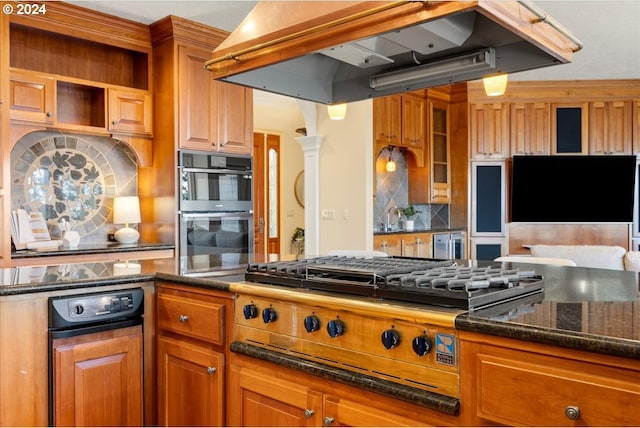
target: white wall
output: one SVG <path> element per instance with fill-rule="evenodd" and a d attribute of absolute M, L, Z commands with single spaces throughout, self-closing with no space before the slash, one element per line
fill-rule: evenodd
<path fill-rule="evenodd" d="M 320 151 L 320 210 L 334 210 L 335 216 L 333 220 L 320 218 L 320 255 L 325 254 L 332 249 L 373 250 L 373 199 L 372 106 L 371 100 L 349 103 L 345 119 L 341 121 L 329 120 L 325 106 L 318 105 L 318 134 L 324 137 Z"/>

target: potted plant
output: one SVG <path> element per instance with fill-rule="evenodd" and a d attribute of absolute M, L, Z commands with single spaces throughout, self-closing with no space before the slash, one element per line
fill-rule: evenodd
<path fill-rule="evenodd" d="M 292 247 L 296 255 L 301 255 L 304 250 L 304 228 L 296 227 L 291 237 Z"/>
<path fill-rule="evenodd" d="M 417 210 L 411 204 L 406 207 L 402 208 L 398 208 L 398 212 L 400 213 L 401 217 L 405 218 L 401 220 L 404 224 L 404 230 L 414 230 L 414 216 L 418 213 L 422 212 Z"/>

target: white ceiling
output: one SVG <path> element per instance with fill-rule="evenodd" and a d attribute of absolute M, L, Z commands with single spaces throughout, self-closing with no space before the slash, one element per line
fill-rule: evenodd
<path fill-rule="evenodd" d="M 584 48 L 575 54 L 573 63 L 514 74 L 510 77 L 514 80 L 569 80 L 592 79 L 640 79 L 640 0 L 548 0 L 534 2 L 584 43 Z M 233 31 L 257 2 L 246 0 L 207 0 L 193 1 L 171 0 L 86 0 L 68 2 L 124 18 L 148 24 L 172 14 L 228 31 Z"/>

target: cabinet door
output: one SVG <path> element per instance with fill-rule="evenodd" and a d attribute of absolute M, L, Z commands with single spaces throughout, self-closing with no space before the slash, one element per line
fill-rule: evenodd
<path fill-rule="evenodd" d="M 632 104 L 632 125 L 633 147 L 633 153 L 636 154 L 640 153 L 640 100 L 635 100 Z"/>
<path fill-rule="evenodd" d="M 540 103 L 512 103 L 510 106 L 510 125 L 511 155 L 548 155 L 550 152 L 550 103 L 538 102 Z"/>
<path fill-rule="evenodd" d="M 207 348 L 195 345 L 187 341 L 159 336 L 157 343 L 158 365 L 158 423 L 163 426 L 221 426 L 225 425 L 224 410 L 224 355 Z"/>
<path fill-rule="evenodd" d="M 401 111 L 402 109 L 401 126 L 402 130 L 401 135 L 401 146 L 417 149 L 424 149 L 425 143 L 425 123 L 426 119 L 425 112 L 425 101 L 424 97 L 416 94 L 403 94 L 401 97 Z"/>
<path fill-rule="evenodd" d="M 603 102 L 599 101 L 589 103 L 589 154 L 631 154 L 632 112 L 632 106 L 631 102 L 625 101 L 619 101 Z"/>
<path fill-rule="evenodd" d="M 471 225 L 472 236 L 505 236 L 506 208 L 506 191 L 505 162 L 474 162 L 472 165 L 472 181 L 471 190 L 472 194 Z"/>
<path fill-rule="evenodd" d="M 377 145 L 381 148 L 387 145 L 400 145 L 401 137 L 401 115 L 402 105 L 401 96 L 396 95 L 374 98 L 373 103 L 373 122 L 374 138 Z"/>
<path fill-rule="evenodd" d="M 215 150 L 214 143 L 218 133 L 217 123 L 213 121 L 215 110 L 214 87 L 210 72 L 204 69 L 204 62 L 210 59 L 210 50 L 200 49 L 184 46 L 178 46 L 178 99 L 179 115 L 178 119 L 179 135 L 179 147 L 200 150 Z"/>
<path fill-rule="evenodd" d="M 450 203 L 451 187 L 449 125 L 449 106 L 447 102 L 433 101 L 429 101 L 430 119 L 430 153 L 429 160 L 430 158 L 431 190 L 430 194 L 431 198 L 430 203 Z"/>
<path fill-rule="evenodd" d="M 572 155 L 588 154 L 588 107 L 587 103 L 553 103 L 551 106 L 551 140 L 552 154 L 574 154 Z"/>
<path fill-rule="evenodd" d="M 217 134 L 216 141 L 218 145 L 218 150 L 226 152 L 247 154 L 251 154 L 253 150 L 253 105 L 252 90 L 239 85 L 214 81 L 215 89 L 214 93 L 217 100 L 215 111 L 215 115 L 214 122 L 217 122 Z"/>
<path fill-rule="evenodd" d="M 151 95 L 146 92 L 125 91 L 114 89 L 108 89 L 108 112 L 109 110 L 108 123 L 109 131 L 116 133 L 127 133 L 149 135 L 152 133 L 152 102 Z"/>
<path fill-rule="evenodd" d="M 277 377 L 258 372 L 246 367 L 232 366 L 229 375 L 229 402 L 234 404 L 229 406 L 227 425 L 238 426 L 321 426 L 323 411 L 323 393 L 313 390 L 303 383 L 293 383 Z"/>
<path fill-rule="evenodd" d="M 368 404 L 356 401 L 350 398 L 327 395 L 324 401 L 324 407 L 325 411 L 323 422 L 325 426 L 385 426 L 389 427 L 396 426 L 425 426 L 424 421 L 415 420 L 402 416 L 393 413 L 394 408 L 382 408 L 374 403 Z"/>
<path fill-rule="evenodd" d="M 13 71 L 10 75 L 10 91 L 9 98 L 10 118 L 13 120 L 22 120 L 41 123 L 53 124 L 54 120 L 54 104 L 55 80 L 51 77 L 28 73 Z"/>
<path fill-rule="evenodd" d="M 377 251 L 381 251 L 386 253 L 390 256 L 402 256 L 403 243 L 401 238 L 397 235 L 382 235 L 374 237 L 374 249 Z"/>
<path fill-rule="evenodd" d="M 143 421 L 142 366 L 142 326 L 137 326 L 55 340 L 52 344 L 54 404 L 54 426 L 141 426 Z"/>
<path fill-rule="evenodd" d="M 492 103 L 488 104 L 470 104 L 469 124 L 470 128 L 469 132 L 471 159 L 503 159 L 508 157 L 509 119 L 509 110 L 505 103 Z"/>

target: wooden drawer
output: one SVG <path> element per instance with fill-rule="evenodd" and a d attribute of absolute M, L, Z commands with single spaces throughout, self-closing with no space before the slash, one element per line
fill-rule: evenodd
<path fill-rule="evenodd" d="M 498 351 L 497 354 L 480 353 L 476 355 L 477 416 L 488 421 L 509 425 L 558 426 L 576 425 L 597 426 L 640 426 L 640 413 L 633 410 L 640 401 L 640 376 L 638 372 L 583 362 L 550 357 L 545 357 L 514 351 L 507 353 Z M 579 412 L 575 419 L 570 418 L 570 411 Z"/>
<path fill-rule="evenodd" d="M 170 331 L 213 343 L 219 345 L 224 344 L 224 318 L 225 306 L 223 303 L 219 303 L 203 300 L 196 300 L 197 295 L 192 298 L 160 293 L 158 296 L 158 325 L 159 329 Z"/>

